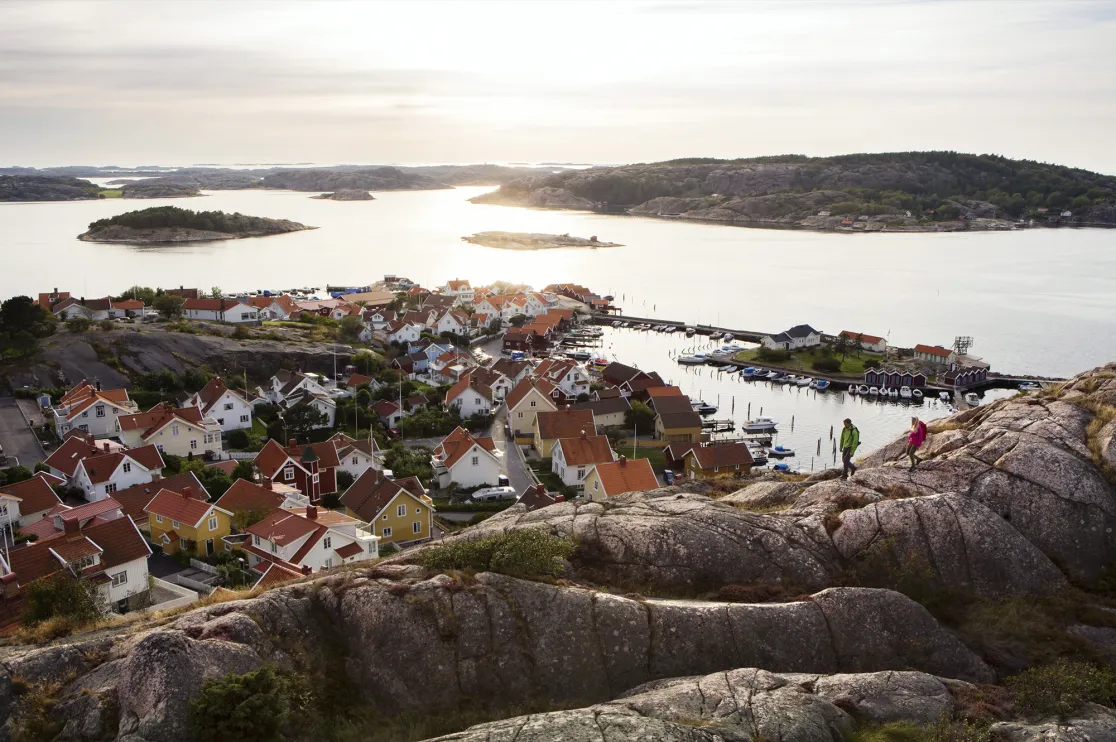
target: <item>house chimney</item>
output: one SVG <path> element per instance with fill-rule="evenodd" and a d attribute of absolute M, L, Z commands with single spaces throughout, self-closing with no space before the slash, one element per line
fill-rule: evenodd
<path fill-rule="evenodd" d="M 101 383 L 98 378 L 98 380 L 96 382 L 96 391 L 101 391 Z"/>
<path fill-rule="evenodd" d="M 296 448 L 297 444 L 297 440 L 294 438 L 290 438 L 288 444 L 288 449 L 292 449 Z"/>
<path fill-rule="evenodd" d="M 621 455 L 619 459 L 619 463 L 621 467 L 625 467 L 626 466 L 627 460 L 626 456 L 622 455 Z"/>
<path fill-rule="evenodd" d="M 261 485 L 264 489 L 269 490 L 269 491 L 273 489 L 272 485 L 272 481 L 270 477 L 263 477 Z"/>
<path fill-rule="evenodd" d="M 103 450 L 106 454 L 110 451 L 110 445 L 107 441 L 103 443 Z"/>
<path fill-rule="evenodd" d="M 312 571 L 311 567 L 308 565 L 303 565 L 301 569 L 302 573 L 305 575 L 309 575 L 313 572 Z"/>
<path fill-rule="evenodd" d="M 313 520 L 317 520 L 317 506 L 311 505 L 306 508 L 306 518 Z"/>
<path fill-rule="evenodd" d="M 184 499 L 192 499 L 192 489 L 189 485 L 182 488 L 182 495 Z"/>
<path fill-rule="evenodd" d="M 152 473 L 151 476 L 151 481 L 153 482 L 157 482 L 161 480 L 161 474 L 157 473 Z"/>
<path fill-rule="evenodd" d="M 79 533 L 80 530 L 78 521 L 74 519 L 63 520 L 63 530 L 67 537 L 70 537 Z"/>
<path fill-rule="evenodd" d="M 554 496 L 554 502 L 556 503 L 563 502 L 566 500 L 565 499 L 564 495 L 559 495 Z"/>

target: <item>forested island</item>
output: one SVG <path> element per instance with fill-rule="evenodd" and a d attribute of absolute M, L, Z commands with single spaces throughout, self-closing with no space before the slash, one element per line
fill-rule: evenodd
<path fill-rule="evenodd" d="M 374 198 L 367 190 L 361 189 L 342 189 L 329 193 L 323 193 L 317 196 L 312 196 L 311 198 L 322 200 L 347 201 L 363 201 L 374 200 Z"/>
<path fill-rule="evenodd" d="M 220 211 L 194 211 L 171 206 L 162 206 L 130 212 L 92 222 L 86 232 L 77 237 L 83 241 L 146 244 L 223 240 L 273 235 L 314 228 L 292 221 L 250 216 L 238 213 L 231 214 Z"/>
<path fill-rule="evenodd" d="M 814 158 L 796 155 L 730 160 L 701 158 L 533 175 L 506 183 L 497 190 L 471 199 L 476 203 L 628 213 L 634 215 L 722 222 L 746 226 L 785 226 L 856 231 L 929 231 L 963 229 L 1008 229 L 1021 225 L 1116 226 L 1116 178 L 1084 170 L 992 155 L 974 155 L 951 152 L 907 152 Z"/>
<path fill-rule="evenodd" d="M 495 231 L 485 231 L 461 238 L 464 242 L 500 249 L 519 250 L 535 250 L 565 248 L 583 248 L 620 247 L 619 243 L 601 242 L 594 236 L 587 238 L 573 237 L 568 234 L 559 235 L 535 233 L 519 233 Z"/>

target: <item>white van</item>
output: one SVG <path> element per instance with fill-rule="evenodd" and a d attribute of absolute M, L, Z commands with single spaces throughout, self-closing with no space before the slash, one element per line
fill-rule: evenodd
<path fill-rule="evenodd" d="M 516 499 L 516 493 L 514 488 L 509 486 L 502 486 L 500 487 L 492 487 L 480 489 L 472 494 L 472 500 L 475 502 L 490 502 Z"/>

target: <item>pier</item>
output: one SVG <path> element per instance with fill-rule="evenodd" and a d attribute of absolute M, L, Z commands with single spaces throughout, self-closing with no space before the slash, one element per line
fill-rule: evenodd
<path fill-rule="evenodd" d="M 613 326 L 620 322 L 656 325 L 663 325 L 678 328 L 684 330 L 689 327 L 693 327 L 696 334 L 705 336 L 731 334 L 736 338 L 744 341 L 758 343 L 763 336 L 778 334 L 749 330 L 742 330 L 699 324 L 690 324 L 674 320 L 636 317 L 628 315 L 614 315 L 610 316 L 594 316 L 592 321 L 596 324 Z"/>

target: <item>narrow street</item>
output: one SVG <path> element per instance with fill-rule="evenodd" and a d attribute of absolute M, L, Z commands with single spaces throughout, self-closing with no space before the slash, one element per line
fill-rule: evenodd
<path fill-rule="evenodd" d="M 3 447 L 3 455 L 18 459 L 19 464 L 30 469 L 37 463 L 45 458 L 42 446 L 28 425 L 13 396 L 0 397 L 0 443 Z"/>
<path fill-rule="evenodd" d="M 523 493 L 534 482 L 527 467 L 516 450 L 513 442 L 506 437 L 506 411 L 502 408 L 494 418 L 491 434 L 494 442 L 503 454 L 503 472 L 508 476 L 510 484 L 515 490 L 517 495 Z"/>

